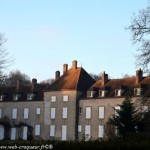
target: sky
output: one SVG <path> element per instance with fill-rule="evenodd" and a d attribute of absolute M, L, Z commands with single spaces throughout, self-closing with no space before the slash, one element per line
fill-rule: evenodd
<path fill-rule="evenodd" d="M 131 24 L 131 18 L 135 12 L 136 15 L 138 11 L 148 6 L 148 0 L 81 0 L 0 0 L 0 33 L 3 33 L 8 40 L 7 41 L 4 46 L 8 51 L 10 56 L 14 58 L 14 61 L 7 71 L 18 70 L 30 76 L 30 78 L 37 78 L 38 82 L 51 78 L 55 78 L 55 71 L 59 70 L 62 75 L 63 68 L 63 64 L 67 63 L 69 68 L 71 68 L 73 60 L 78 60 L 78 67 L 82 67 L 89 73 L 99 74 L 104 71 L 112 78 L 121 78 L 123 74 L 135 75 L 135 71 L 140 68 L 135 64 L 137 51 L 136 52 L 137 47 L 132 44 L 131 37 L 131 33 L 124 29 Z"/>

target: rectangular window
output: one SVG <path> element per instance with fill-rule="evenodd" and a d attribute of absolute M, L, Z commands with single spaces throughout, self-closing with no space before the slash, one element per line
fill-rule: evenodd
<path fill-rule="evenodd" d="M 50 114 L 51 112 L 50 117 L 51 119 L 55 119 L 55 116 L 56 108 L 51 108 Z"/>
<path fill-rule="evenodd" d="M 67 140 L 67 126 L 66 125 L 62 125 L 62 134 L 61 137 L 62 135 L 61 139 L 64 141 Z"/>
<path fill-rule="evenodd" d="M 148 112 L 148 106 L 142 106 L 142 113 L 144 113 Z"/>
<path fill-rule="evenodd" d="M 68 101 L 68 96 L 66 94 L 64 97 L 63 95 L 63 99 L 64 103 L 66 101 Z"/>
<path fill-rule="evenodd" d="M 91 117 L 91 107 L 86 107 L 86 119 L 90 119 Z"/>
<path fill-rule="evenodd" d="M 24 108 L 24 119 L 28 119 L 29 115 L 29 108 Z"/>
<path fill-rule="evenodd" d="M 40 108 L 36 108 L 36 114 L 39 115 L 40 115 Z"/>
<path fill-rule="evenodd" d="M 2 109 L 0 109 L 0 118 L 2 118 Z"/>
<path fill-rule="evenodd" d="M 33 100 L 33 99 L 35 95 L 36 94 L 31 93 L 28 93 L 27 96 L 27 100 Z"/>
<path fill-rule="evenodd" d="M 115 92 L 115 96 L 121 96 L 121 89 L 116 89 Z"/>
<path fill-rule="evenodd" d="M 134 95 L 138 95 L 137 96 L 141 95 L 141 88 L 134 88 Z"/>
<path fill-rule="evenodd" d="M 78 125 L 78 132 L 81 132 L 82 130 L 82 126 L 80 125 Z"/>
<path fill-rule="evenodd" d="M 17 108 L 13 108 L 12 113 L 12 119 L 17 119 Z"/>
<path fill-rule="evenodd" d="M 88 91 L 87 93 L 87 97 L 90 98 L 92 98 L 94 93 L 93 91 Z"/>
<path fill-rule="evenodd" d="M 104 107 L 99 107 L 99 119 L 104 119 Z"/>
<path fill-rule="evenodd" d="M 120 106 L 115 106 L 115 115 L 118 115 L 117 110 L 120 110 Z"/>
<path fill-rule="evenodd" d="M 51 125 L 50 128 L 50 137 L 54 137 L 55 135 L 55 125 Z"/>
<path fill-rule="evenodd" d="M 19 94 L 13 94 L 13 100 L 19 100 L 19 99 L 21 95 Z"/>
<path fill-rule="evenodd" d="M 67 107 L 63 107 L 63 109 L 62 118 L 65 119 L 67 118 Z"/>
<path fill-rule="evenodd" d="M 11 128 L 11 135 L 10 139 L 12 140 L 16 140 L 16 128 Z"/>
<path fill-rule="evenodd" d="M 82 107 L 79 107 L 79 114 L 82 114 Z"/>
<path fill-rule="evenodd" d="M 23 128 L 23 140 L 27 140 L 27 136 L 28 128 L 29 127 L 25 126 Z"/>
<path fill-rule="evenodd" d="M 7 95 L 0 95 L 0 101 L 3 101 L 6 96 Z"/>
<path fill-rule="evenodd" d="M 56 102 L 56 96 L 52 96 L 51 98 L 51 102 Z"/>
<path fill-rule="evenodd" d="M 105 95 L 105 91 L 104 90 L 100 90 L 99 93 L 99 97 L 104 97 Z"/>
<path fill-rule="evenodd" d="M 90 139 L 91 131 L 91 126 L 89 125 L 85 125 L 85 137 L 86 137 L 85 141 L 88 141 Z"/>
<path fill-rule="evenodd" d="M 35 125 L 35 135 L 38 136 L 40 135 L 40 125 Z"/>
<path fill-rule="evenodd" d="M 99 138 L 103 138 L 104 136 L 104 126 L 100 125 L 99 124 L 99 129 L 98 136 Z"/>

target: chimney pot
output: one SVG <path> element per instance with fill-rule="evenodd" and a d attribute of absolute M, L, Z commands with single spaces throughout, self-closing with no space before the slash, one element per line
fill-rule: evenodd
<path fill-rule="evenodd" d="M 143 75 L 143 71 L 140 69 L 138 70 L 136 70 L 136 83 L 139 83 L 142 79 Z"/>
<path fill-rule="evenodd" d="M 63 74 L 66 74 L 64 73 L 68 71 L 68 66 L 69 65 L 65 64 L 63 66 Z"/>
<path fill-rule="evenodd" d="M 105 85 L 108 80 L 108 74 L 105 74 L 105 70 L 102 74 L 102 85 Z"/>
<path fill-rule="evenodd" d="M 19 78 L 18 80 L 17 78 L 16 85 L 16 90 L 19 90 L 20 84 Z"/>
<path fill-rule="evenodd" d="M 35 78 L 33 78 L 32 81 L 32 90 L 34 90 L 37 83 L 37 79 Z"/>
<path fill-rule="evenodd" d="M 56 71 L 55 74 L 55 80 L 59 79 L 60 77 L 60 71 Z"/>
<path fill-rule="evenodd" d="M 75 59 L 72 63 L 72 67 L 73 69 L 77 69 L 77 61 Z"/>

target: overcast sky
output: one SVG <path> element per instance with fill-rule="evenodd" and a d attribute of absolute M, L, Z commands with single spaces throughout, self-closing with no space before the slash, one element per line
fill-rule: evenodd
<path fill-rule="evenodd" d="M 0 32 L 5 34 L 8 40 L 5 47 L 8 51 L 15 59 L 9 70 L 15 70 L 17 69 L 24 73 L 28 74 L 31 78 L 36 78 L 40 81 L 50 78 L 54 78 L 56 70 L 60 70 L 62 75 L 62 65 L 67 63 L 70 69 L 73 60 L 77 60 L 79 68 L 81 66 L 89 73 L 93 73 L 98 74 L 104 70 L 112 78 L 120 78 L 124 74 L 135 75 L 135 70 L 139 68 L 135 64 L 136 47 L 132 45 L 130 34 L 125 28 L 130 25 L 132 15 L 147 6 L 147 0 L 0 0 Z"/>

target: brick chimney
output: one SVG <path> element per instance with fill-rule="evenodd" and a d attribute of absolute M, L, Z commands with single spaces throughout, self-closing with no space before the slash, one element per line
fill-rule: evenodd
<path fill-rule="evenodd" d="M 102 85 L 105 85 L 108 80 L 108 74 L 105 74 L 105 70 L 102 74 Z"/>
<path fill-rule="evenodd" d="M 138 70 L 136 70 L 136 83 L 139 83 L 142 79 L 143 75 L 143 71 L 140 69 Z"/>
<path fill-rule="evenodd" d="M 65 64 L 63 66 L 63 74 L 66 74 L 64 73 L 68 71 L 68 66 L 69 65 Z"/>
<path fill-rule="evenodd" d="M 21 80 L 17 79 L 16 84 L 16 90 L 19 90 L 20 85 L 20 81 Z"/>
<path fill-rule="evenodd" d="M 75 60 L 73 61 L 72 62 L 72 67 L 73 69 L 77 69 L 77 61 Z"/>
<path fill-rule="evenodd" d="M 32 80 L 32 90 L 34 90 L 36 85 L 37 85 L 37 80 L 38 79 L 34 78 Z"/>
<path fill-rule="evenodd" d="M 60 71 L 56 71 L 55 74 L 55 80 L 59 79 L 60 77 Z"/>

